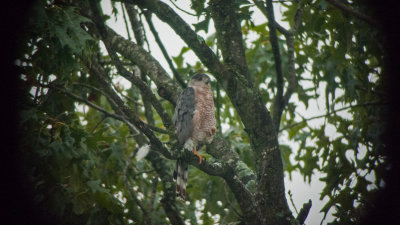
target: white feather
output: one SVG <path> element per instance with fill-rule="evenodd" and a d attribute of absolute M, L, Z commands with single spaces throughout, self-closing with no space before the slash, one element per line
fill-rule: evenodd
<path fill-rule="evenodd" d="M 184 148 L 190 151 L 193 151 L 194 146 L 195 147 L 194 143 L 190 137 L 185 143 L 184 146 Z"/>
<path fill-rule="evenodd" d="M 147 155 L 150 150 L 150 145 L 143 145 L 138 151 L 136 155 L 136 160 L 139 161 L 140 161 L 147 156 Z"/>

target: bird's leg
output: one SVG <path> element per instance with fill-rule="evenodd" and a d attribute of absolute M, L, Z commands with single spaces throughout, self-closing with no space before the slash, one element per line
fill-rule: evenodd
<path fill-rule="evenodd" d="M 199 162 L 201 165 L 202 161 L 203 156 L 197 152 L 195 146 L 193 149 L 193 154 L 199 157 Z"/>

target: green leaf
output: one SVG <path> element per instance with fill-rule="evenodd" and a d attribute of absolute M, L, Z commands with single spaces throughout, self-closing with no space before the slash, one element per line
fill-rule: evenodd
<path fill-rule="evenodd" d="M 196 24 L 193 24 L 194 28 L 195 26 L 195 31 L 197 32 L 203 30 L 204 30 L 207 34 L 210 20 L 210 17 L 207 16 L 204 20 Z"/>
<path fill-rule="evenodd" d="M 87 184 L 90 189 L 92 193 L 99 192 L 97 191 L 102 192 L 106 192 L 106 189 L 101 186 L 101 181 L 99 180 L 90 180 L 92 181 L 87 181 Z"/>
<path fill-rule="evenodd" d="M 289 133 L 289 139 L 293 139 L 299 132 L 302 129 L 307 126 L 307 123 L 304 121 L 302 121 L 302 122 L 289 129 L 288 135 Z"/>

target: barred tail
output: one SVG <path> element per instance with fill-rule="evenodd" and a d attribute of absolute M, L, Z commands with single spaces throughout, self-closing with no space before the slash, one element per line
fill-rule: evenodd
<path fill-rule="evenodd" d="M 188 165 L 180 159 L 179 158 L 176 162 L 176 165 L 174 170 L 173 177 L 176 181 L 176 190 L 177 196 L 182 197 L 180 198 L 185 199 L 186 195 L 186 190 L 188 171 Z"/>

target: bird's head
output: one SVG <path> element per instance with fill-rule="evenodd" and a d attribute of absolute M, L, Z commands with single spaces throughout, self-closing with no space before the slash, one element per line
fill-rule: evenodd
<path fill-rule="evenodd" d="M 189 83 L 189 86 L 202 86 L 206 85 L 209 86 L 211 81 L 210 77 L 208 75 L 200 73 L 197 74 L 193 76 L 192 77 Z"/>

